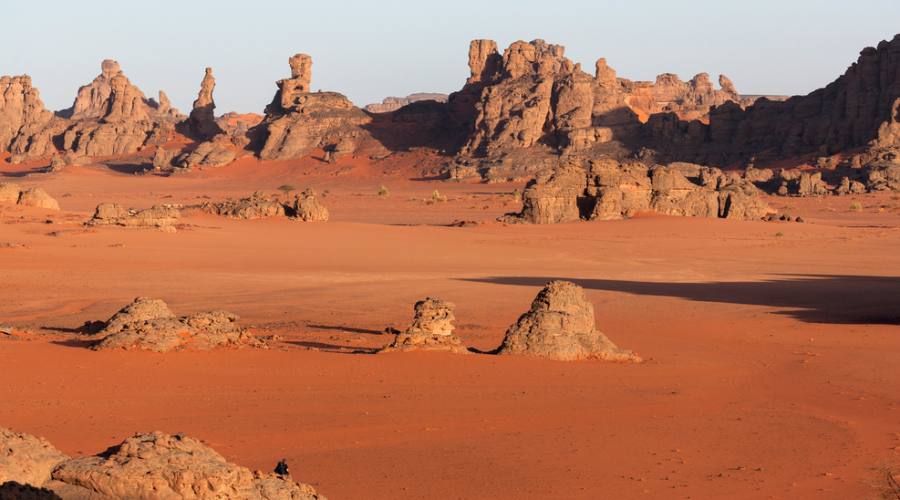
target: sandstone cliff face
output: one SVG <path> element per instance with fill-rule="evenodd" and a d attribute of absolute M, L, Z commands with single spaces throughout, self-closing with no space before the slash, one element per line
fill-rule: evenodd
<path fill-rule="evenodd" d="M 709 124 L 686 123 L 671 115 L 653 116 L 644 131 L 644 141 L 670 156 L 716 163 L 751 159 L 775 159 L 807 154 L 828 155 L 867 145 L 874 141 L 882 146 L 896 144 L 896 139 L 890 131 L 890 123 L 896 121 L 895 102 L 900 96 L 900 34 L 891 41 L 883 41 L 875 48 L 866 48 L 844 74 L 832 83 L 805 96 L 796 96 L 784 101 L 760 99 L 744 110 L 729 102 L 710 110 Z M 881 140 L 882 130 L 886 139 Z"/>
<path fill-rule="evenodd" d="M 26 75 L 21 76 L 0 76 L 0 151 L 10 151 L 15 159 L 49 156 L 55 151 L 52 140 L 53 136 L 59 133 L 65 125 L 64 121 L 54 116 L 52 112 L 45 109 L 37 88 L 33 87 L 31 78 Z"/>
<path fill-rule="evenodd" d="M 725 76 L 719 77 L 720 89 L 714 88 L 708 75 L 702 72 L 686 83 L 673 74 L 661 74 L 655 82 L 635 82 L 619 77 L 604 59 L 598 59 L 592 76 L 564 56 L 564 48 L 541 40 L 513 42 L 500 58 L 492 41 L 476 40 L 470 45 L 469 60 L 471 75 L 463 90 L 450 96 L 450 103 L 457 108 L 469 103 L 472 107 L 468 136 L 459 153 L 463 157 L 490 158 L 501 157 L 516 149 L 540 146 L 547 152 L 579 153 L 614 140 L 631 142 L 640 133 L 641 123 L 653 114 L 668 111 L 685 118 L 705 118 L 711 107 L 732 101 L 740 108 L 750 102 L 739 96 L 732 82 Z M 466 113 L 456 112 L 464 119 Z"/>
<path fill-rule="evenodd" d="M 261 159 L 280 160 L 298 158 L 308 154 L 318 147 L 326 151 L 353 152 L 369 135 L 362 127 L 372 120 L 343 95 L 335 92 L 309 92 L 312 62 L 310 55 L 298 54 L 289 59 L 293 77 L 277 82 L 278 90 L 273 100 L 266 108 L 266 116 L 257 128 L 263 139 L 259 154 Z"/>

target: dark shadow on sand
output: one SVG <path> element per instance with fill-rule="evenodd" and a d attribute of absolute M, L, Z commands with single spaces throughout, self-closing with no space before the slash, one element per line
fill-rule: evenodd
<path fill-rule="evenodd" d="M 675 297 L 704 302 L 755 305 L 787 309 L 776 312 L 809 323 L 855 324 L 880 324 L 895 325 L 900 324 L 900 277 L 886 276 L 824 275 L 780 275 L 776 278 L 760 281 L 684 283 L 571 278 L 562 276 L 554 277 L 494 277 L 463 279 L 472 282 L 539 287 L 554 279 L 563 279 L 574 282 L 587 289 L 627 293 L 637 295 Z"/>
<path fill-rule="evenodd" d="M 366 355 L 376 354 L 380 350 L 379 348 L 361 347 L 353 347 L 310 341 L 285 341 L 286 344 L 292 345 L 312 350 L 317 350 L 323 352 L 342 354 L 351 354 L 355 355 L 359 354 Z"/>

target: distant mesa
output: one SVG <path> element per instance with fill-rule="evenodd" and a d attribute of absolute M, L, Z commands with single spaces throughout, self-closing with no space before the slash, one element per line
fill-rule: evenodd
<path fill-rule="evenodd" d="M 387 97 L 380 103 L 374 103 L 366 105 L 363 109 L 372 113 L 386 113 L 395 111 L 414 102 L 427 101 L 432 101 L 441 103 L 445 103 L 448 97 L 447 94 L 435 93 L 415 93 L 404 97 Z"/>

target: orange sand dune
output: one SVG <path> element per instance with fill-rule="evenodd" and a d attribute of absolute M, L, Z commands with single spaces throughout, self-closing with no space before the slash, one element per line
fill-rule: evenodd
<path fill-rule="evenodd" d="M 69 454 L 93 454 L 137 431 L 183 432 L 202 439 L 236 463 L 267 470 L 286 457 L 295 476 L 331 498 L 874 498 L 886 487 L 884 468 L 900 467 L 900 252 L 900 204 L 895 195 L 772 200 L 778 207 L 808 220 L 803 224 L 655 217 L 621 221 L 509 227 L 494 223 L 461 228 L 443 226 L 457 219 L 487 221 L 517 206 L 509 193 L 522 186 L 413 181 L 417 158 L 412 154 L 396 169 L 357 160 L 261 163 L 249 157 L 222 169 L 170 177 L 138 176 L 95 166 L 71 167 L 58 174 L 17 175 L 23 171 L 4 166 L 4 180 L 43 186 L 63 207 L 59 213 L 5 207 L 0 210 L 0 322 L 33 332 L 14 338 L 0 334 L 0 361 L 6 383 L 0 385 L 0 424 L 43 436 Z M 457 333 L 470 347 L 492 349 L 546 280 L 564 277 L 582 283 L 596 307 L 598 325 L 613 341 L 644 356 L 645 364 L 567 363 L 511 357 L 425 353 L 369 354 L 392 340 L 382 329 L 407 325 L 415 300 L 431 295 L 457 303 Z M 163 354 L 89 351 L 70 331 L 89 320 L 104 319 L 138 294 L 163 298 L 179 313 L 221 308 L 237 312 L 255 333 L 282 335 L 276 349 Z M 332 222 L 303 224 L 286 220 L 237 221 L 209 216 L 187 217 L 178 233 L 80 226 L 97 203 L 109 200 L 140 207 L 274 191 L 283 183 L 325 191 Z M 863 213 L 848 211 L 852 198 L 863 202 Z M 435 188 L 450 200 L 430 204 Z M 381 183 L 391 190 L 388 198 L 375 195 Z"/>

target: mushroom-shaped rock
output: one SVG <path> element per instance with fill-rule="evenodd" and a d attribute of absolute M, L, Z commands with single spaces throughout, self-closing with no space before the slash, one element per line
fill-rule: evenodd
<path fill-rule="evenodd" d="M 134 436 L 98 455 L 68 460 L 54 470 L 52 476 L 54 480 L 65 484 L 70 490 L 58 489 L 70 493 L 77 498 L 93 498 L 100 496 L 112 498 L 152 499 L 173 498 L 214 499 L 231 498 L 264 499 L 325 500 L 312 487 L 272 473 L 254 472 L 245 467 L 230 463 L 213 449 L 190 437 L 153 432 Z"/>
<path fill-rule="evenodd" d="M 412 323 L 406 330 L 398 335 L 392 344 L 381 351 L 384 352 L 403 350 L 435 350 L 462 353 L 468 352 L 465 347 L 457 336 L 452 333 L 454 327 L 452 323 L 455 319 L 453 312 L 455 305 L 449 302 L 429 297 L 416 303 L 414 307 L 414 317 Z"/>
<path fill-rule="evenodd" d="M 13 481 L 22 485 L 42 486 L 49 480 L 52 470 L 60 463 L 68 458 L 44 439 L 27 434 L 15 432 L 9 429 L 0 427 L 0 484 L 10 481 Z M 6 497 L 0 494 L 0 498 L 18 498 L 16 497 Z"/>
<path fill-rule="evenodd" d="M 529 311 L 522 315 L 508 330 L 498 353 L 525 355 L 565 361 L 595 359 L 614 361 L 637 362 L 642 360 L 631 351 L 619 348 L 595 328 L 594 309 L 581 287 L 568 281 L 556 280 L 548 283 L 538 294 L 534 300 Z"/>

